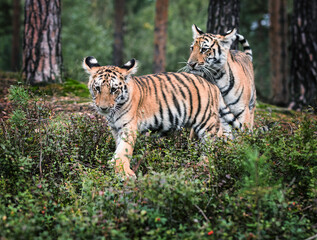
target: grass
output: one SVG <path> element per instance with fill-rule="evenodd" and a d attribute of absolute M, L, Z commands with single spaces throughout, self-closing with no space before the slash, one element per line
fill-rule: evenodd
<path fill-rule="evenodd" d="M 235 140 L 226 142 L 219 140 L 204 147 L 197 142 L 188 140 L 188 131 L 180 131 L 170 136 L 159 138 L 154 134 L 150 133 L 140 136 L 137 141 L 132 161 L 132 165 L 138 176 L 137 181 L 121 181 L 121 177 L 115 174 L 113 168 L 109 162 L 115 149 L 115 143 L 103 118 L 93 112 L 77 113 L 67 111 L 55 113 L 48 101 L 37 101 L 38 91 L 20 86 L 10 88 L 9 97 L 14 110 L 7 119 L 0 121 L 0 239 L 7 239 L 269 239 L 306 239 L 317 235 L 317 157 L 317 132 L 316 115 L 308 112 L 297 113 L 274 110 L 275 107 L 262 105 L 258 110 L 256 116 L 256 127 L 271 124 L 270 131 L 263 133 L 257 130 L 253 133 L 239 133 Z M 201 151 L 207 152 L 208 163 L 201 161 Z M 65 86 L 61 86 L 60 92 L 64 92 Z"/>

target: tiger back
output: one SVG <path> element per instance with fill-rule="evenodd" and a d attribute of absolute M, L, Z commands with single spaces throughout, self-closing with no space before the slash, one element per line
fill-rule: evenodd
<path fill-rule="evenodd" d="M 180 70 L 200 75 L 216 85 L 217 85 L 227 106 L 233 114 L 235 119 L 238 119 L 242 125 L 241 130 L 246 126 L 251 130 L 252 130 L 254 123 L 254 115 L 256 99 L 256 92 L 254 80 L 254 75 L 252 61 L 252 52 L 248 43 L 242 35 L 237 34 L 235 29 L 225 35 L 213 34 L 203 32 L 197 27 L 194 24 L 192 28 L 194 41 L 191 46 L 191 53 L 185 67 Z M 244 48 L 244 52 L 230 49 L 232 42 L 237 38 Z M 225 113 L 221 113 L 220 117 L 224 117 Z"/>
<path fill-rule="evenodd" d="M 137 70 L 137 62 L 133 59 L 121 67 L 113 66 L 100 66 L 95 58 L 91 57 L 87 57 L 83 63 L 83 67 L 90 75 L 88 86 L 93 99 L 94 104 L 99 113 L 105 115 L 114 137 L 116 141 L 116 151 L 113 159 L 116 164 L 116 171 L 124 172 L 126 176 L 136 176 L 130 167 L 130 161 L 129 156 L 132 156 L 134 145 L 136 139 L 137 131 L 141 133 L 150 130 L 162 133 L 186 127 L 193 129 L 196 134 L 203 142 L 209 137 L 218 137 L 222 136 L 223 128 L 219 118 L 219 99 L 221 95 L 218 88 L 201 77 L 190 73 L 164 73 L 142 76 L 140 77 L 132 76 Z"/>

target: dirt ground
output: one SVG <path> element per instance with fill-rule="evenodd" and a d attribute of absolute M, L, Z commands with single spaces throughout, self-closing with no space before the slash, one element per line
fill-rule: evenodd
<path fill-rule="evenodd" d="M 46 96 L 42 98 L 40 96 L 39 101 L 45 101 L 55 113 L 60 112 L 66 112 L 70 113 L 75 112 L 79 112 L 83 113 L 88 112 L 93 113 L 95 112 L 92 106 L 90 99 L 85 99 L 75 96 L 59 96 L 54 94 L 53 96 Z M 12 111 L 12 106 L 8 97 L 9 89 L 11 85 L 18 85 L 18 80 L 14 77 L 10 77 L 10 74 L 5 74 L 1 73 L 0 76 L 0 82 L 1 86 L 0 91 L 0 119 L 7 119 Z"/>

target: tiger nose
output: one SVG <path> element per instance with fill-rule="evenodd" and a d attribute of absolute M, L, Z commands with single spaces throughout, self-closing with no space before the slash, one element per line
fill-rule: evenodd
<path fill-rule="evenodd" d="M 196 62 L 188 62 L 187 65 L 189 65 L 193 70 L 197 64 Z"/>
<path fill-rule="evenodd" d="M 99 108 L 103 111 L 105 111 L 109 110 L 109 107 L 101 107 Z"/>

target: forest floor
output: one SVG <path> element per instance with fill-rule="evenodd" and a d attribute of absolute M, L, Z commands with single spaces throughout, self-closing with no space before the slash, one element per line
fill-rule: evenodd
<path fill-rule="evenodd" d="M 77 96 L 71 93 L 65 94 L 62 89 L 61 85 L 52 84 L 52 86 L 40 87 L 36 88 L 36 92 L 44 92 L 43 96 L 39 97 L 37 101 L 45 101 L 50 107 L 54 113 L 64 112 L 67 113 L 84 113 L 94 111 L 91 103 L 91 99 L 86 97 Z M 10 74 L 6 73 L 0 73 L 0 82 L 1 86 L 0 93 L 0 118 L 7 119 L 12 111 L 12 106 L 9 101 L 8 96 L 10 86 L 15 85 L 19 85 L 19 82 L 15 73 Z"/>
<path fill-rule="evenodd" d="M 50 87 L 39 87 L 39 91 L 45 92 L 44 93 L 43 97 L 38 100 L 41 101 L 45 101 L 55 113 L 61 112 L 68 113 L 90 113 L 94 112 L 91 99 L 88 97 L 77 96 L 71 92 L 65 94 L 61 85 L 56 85 L 54 84 Z M 293 122 L 289 120 L 295 119 L 300 116 L 302 116 L 303 112 L 298 112 L 290 110 L 286 108 L 278 107 L 273 105 L 267 104 L 261 102 L 257 104 L 255 120 L 255 127 L 261 127 L 261 123 L 258 121 L 265 115 L 271 115 L 265 120 L 268 125 L 275 123 L 273 122 L 278 122 L 285 128 L 291 128 L 295 127 Z M 0 118 L 7 119 L 12 111 L 12 107 L 8 98 L 8 92 L 11 85 L 18 85 L 18 81 L 16 73 L 9 74 L 0 72 L 0 82 L 1 86 L 0 93 Z M 313 119 L 317 120 L 317 114 L 309 114 Z"/>
<path fill-rule="evenodd" d="M 48 239 L 158 239 L 207 239 L 315 239 L 317 235 L 317 115 L 310 111 L 297 112 L 267 104 L 258 102 L 255 117 L 255 129 L 253 133 L 238 133 L 237 138 L 225 142 L 220 139 L 209 144 L 201 145 L 196 141 L 189 140 L 187 131 L 160 138 L 150 132 L 137 138 L 131 164 L 138 178 L 134 181 L 122 181 L 122 176 L 116 174 L 110 161 L 115 150 L 115 143 L 105 121 L 93 108 L 87 87 L 82 83 L 69 79 L 62 84 L 53 84 L 41 87 L 29 87 L 20 83 L 16 74 L 0 73 L 0 239 Z M 207 153 L 208 162 L 201 161 L 201 152 Z M 269 125 L 269 131 L 264 133 L 257 129 Z"/>

